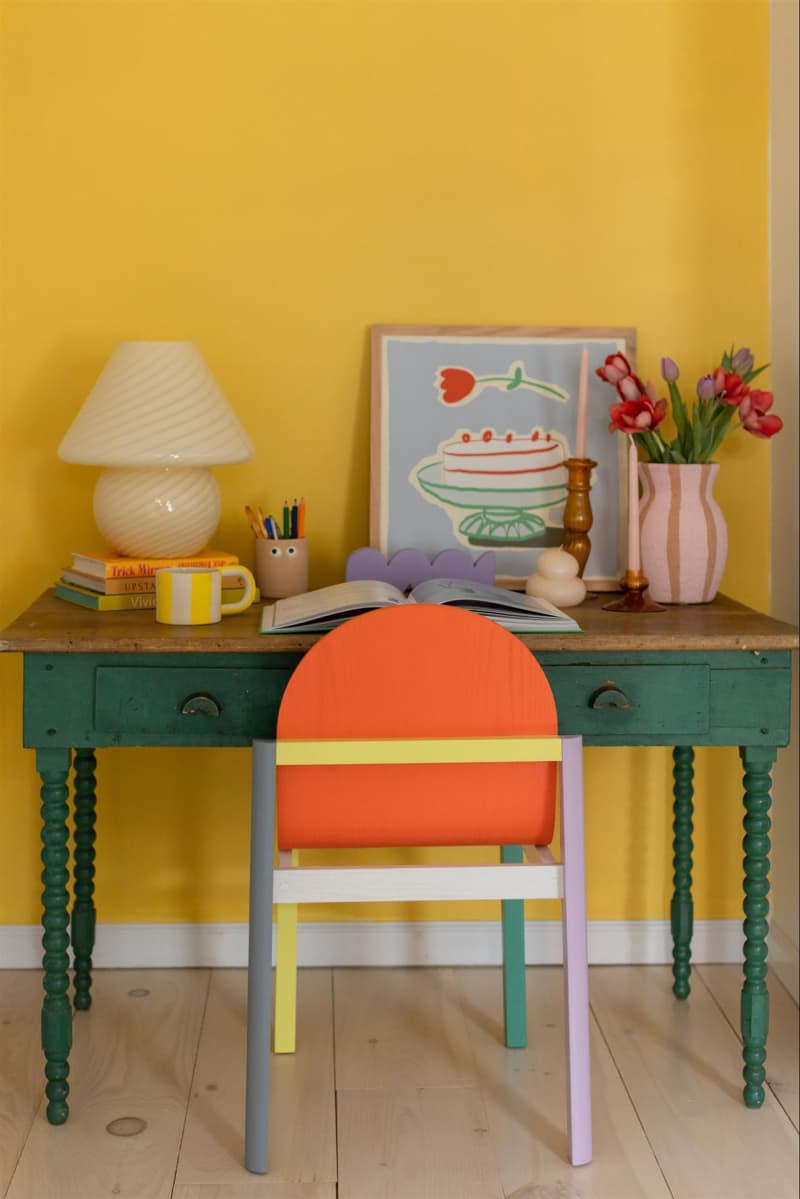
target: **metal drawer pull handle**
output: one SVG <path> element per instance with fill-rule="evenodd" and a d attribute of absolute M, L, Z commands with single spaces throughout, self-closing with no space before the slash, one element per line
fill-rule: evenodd
<path fill-rule="evenodd" d="M 180 714 L 190 716 L 220 717 L 222 710 L 222 705 L 210 695 L 196 693 L 186 698 L 180 707 Z"/>
<path fill-rule="evenodd" d="M 597 689 L 590 697 L 589 706 L 596 710 L 607 708 L 628 709 L 633 706 L 625 693 L 612 683 L 608 683 Z"/>

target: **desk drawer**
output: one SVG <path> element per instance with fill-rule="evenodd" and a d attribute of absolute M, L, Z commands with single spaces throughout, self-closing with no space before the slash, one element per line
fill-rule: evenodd
<path fill-rule="evenodd" d="M 191 744 L 192 739 L 233 735 L 246 740 L 256 736 L 273 735 L 278 707 L 291 669 L 222 668 L 134 667 L 99 666 L 95 673 L 95 702 L 94 723 L 97 731 L 121 734 L 123 738 L 138 734 L 180 737 L 182 743 Z"/>
<path fill-rule="evenodd" d="M 707 665 L 660 665 L 656 663 L 639 665 L 604 663 L 600 665 L 548 666 L 546 672 L 554 693 L 559 714 L 559 726 L 562 731 L 613 738 L 635 735 L 682 736 L 705 733 L 709 726 L 709 702 L 710 672 Z"/>

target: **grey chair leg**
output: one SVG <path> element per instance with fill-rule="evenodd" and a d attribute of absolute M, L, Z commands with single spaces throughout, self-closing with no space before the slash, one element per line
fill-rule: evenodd
<path fill-rule="evenodd" d="M 275 741 L 255 741 L 252 750 L 252 795 L 251 818 L 247 1033 L 245 1164 L 248 1171 L 263 1174 L 268 1171 L 270 1040 L 272 997 L 272 935 L 273 867 L 275 813 Z"/>
<path fill-rule="evenodd" d="M 592 1131 L 589 1010 L 585 881 L 582 740 L 578 736 L 563 737 L 561 824 L 561 848 L 564 887 L 562 920 L 566 1017 L 568 1119 L 571 1163 L 575 1166 L 586 1164 L 592 1160 Z"/>

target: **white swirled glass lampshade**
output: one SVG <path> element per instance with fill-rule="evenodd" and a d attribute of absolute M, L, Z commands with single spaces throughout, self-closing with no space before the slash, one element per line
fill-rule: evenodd
<path fill-rule="evenodd" d="M 105 466 L 94 492 L 94 514 L 99 530 L 119 554 L 131 556 L 174 557 L 192 555 L 205 547 L 218 527 L 221 497 L 210 466 L 245 462 L 254 456 L 254 448 L 197 348 L 192 343 L 173 341 L 127 341 L 116 348 L 59 447 L 58 454 L 64 461 Z"/>

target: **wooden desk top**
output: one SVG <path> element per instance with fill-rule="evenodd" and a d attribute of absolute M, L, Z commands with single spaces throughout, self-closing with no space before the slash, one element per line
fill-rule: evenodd
<path fill-rule="evenodd" d="M 257 604 L 241 615 L 225 616 L 220 624 L 198 627 L 157 625 L 153 610 L 95 612 L 61 600 L 49 589 L 0 634 L 0 652 L 49 653 L 251 653 L 279 653 L 304 652 L 319 638 L 319 634 L 260 636 L 257 631 L 262 607 Z M 790 650 L 799 647 L 798 629 L 721 596 L 708 604 L 667 607 L 663 612 L 648 614 L 611 613 L 602 608 L 613 597 L 606 593 L 592 595 L 572 612 L 584 631 L 580 634 L 529 634 L 521 638 L 534 652 L 565 651 L 574 653 L 663 651 Z"/>

